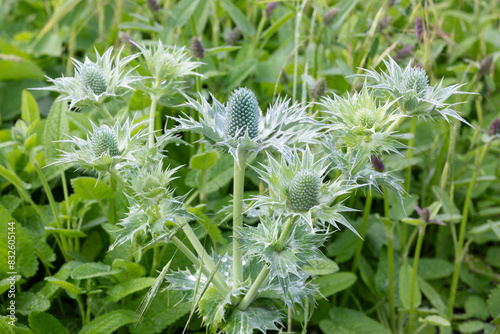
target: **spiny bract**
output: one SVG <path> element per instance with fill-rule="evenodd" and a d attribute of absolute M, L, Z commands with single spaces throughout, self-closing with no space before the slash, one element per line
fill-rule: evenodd
<path fill-rule="evenodd" d="M 106 81 L 103 70 L 96 64 L 90 61 L 86 61 L 83 66 L 81 73 L 81 79 L 84 85 L 89 88 L 97 95 L 99 95 L 107 91 L 107 86 Z"/>
<path fill-rule="evenodd" d="M 95 130 L 93 134 L 91 139 L 92 149 L 95 156 L 98 157 L 105 153 L 108 153 L 110 157 L 119 156 L 120 154 L 115 134 L 113 132 L 107 125 L 103 125 Z"/>
<path fill-rule="evenodd" d="M 426 73 L 423 69 L 417 67 L 412 69 L 403 77 L 403 83 L 407 90 L 411 90 L 415 91 L 419 95 L 424 94 L 427 89 L 428 85 L 428 77 Z"/>
<path fill-rule="evenodd" d="M 294 178 L 291 185 L 289 193 L 289 200 L 292 208 L 296 210 L 302 211 L 306 211 L 310 209 L 318 204 L 318 200 L 321 181 L 319 176 L 313 171 L 306 170 L 298 173 Z"/>
<path fill-rule="evenodd" d="M 234 138 L 235 137 L 242 137 L 248 129 L 248 135 L 251 139 L 256 137 L 259 132 L 259 108 L 257 100 L 253 92 L 246 88 L 239 88 L 233 92 L 228 100 L 227 105 L 228 115 L 225 126 L 225 132 L 226 136 Z"/>

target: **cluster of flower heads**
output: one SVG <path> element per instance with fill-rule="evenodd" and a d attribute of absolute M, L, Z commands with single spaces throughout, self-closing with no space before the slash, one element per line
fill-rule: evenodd
<path fill-rule="evenodd" d="M 461 93 L 459 84 L 444 88 L 441 83 L 431 87 L 425 70 L 409 65 L 402 70 L 393 59 L 385 62 L 387 72 L 366 71 L 364 76 L 367 80 L 362 90 L 346 97 L 323 97 L 319 103 L 325 115 L 322 123 L 307 113 L 309 105 L 293 103 L 288 99 L 278 98 L 263 114 L 255 95 L 249 88 L 239 88 L 232 92 L 225 104 L 211 96 L 211 104 L 200 94 L 198 101 L 188 97 L 185 105 L 198 111 L 199 120 L 189 116 L 174 118 L 178 125 L 157 140 L 157 146 L 145 150 L 145 124 L 126 120 L 122 126 L 118 120 L 113 126 L 92 124 L 92 131 L 85 140 L 72 136 L 67 142 L 73 144 L 73 152 L 63 152 L 57 163 L 74 163 L 86 170 L 119 177 L 130 205 L 112 248 L 134 239 L 139 234 L 152 236 L 152 243 L 170 236 L 178 218 L 197 219 L 184 206 L 185 196 L 175 196 L 170 184 L 177 169 L 164 168 L 159 147 L 174 138 L 173 133 L 188 131 L 201 134 L 201 140 L 211 148 L 230 153 L 238 165 L 247 154 L 265 153 L 265 162 L 254 168 L 268 191 L 252 197 L 246 212 L 258 213 L 261 222 L 256 226 L 245 226 L 235 231 L 244 254 L 244 270 L 251 278 L 225 295 L 210 285 L 203 295 L 198 295 L 197 284 L 209 284 L 210 279 L 203 274 L 185 270 L 161 276 L 170 282 L 172 288 L 192 292 L 192 298 L 199 300 L 199 310 L 207 324 L 226 333 L 277 330 L 282 318 L 281 312 L 270 299 L 260 298 L 243 310 L 235 307 L 234 299 L 247 292 L 261 270 L 268 271 L 267 283 L 260 290 L 263 295 L 278 296 L 290 307 L 302 306 L 305 299 L 313 301 L 318 291 L 310 282 L 305 266 L 325 259 L 320 249 L 331 231 L 339 230 L 339 224 L 359 235 L 342 213 L 353 210 L 341 204 L 344 195 L 363 187 L 379 190 L 381 186 L 388 187 L 402 200 L 403 191 L 399 180 L 386 171 L 378 155 L 383 152 L 396 153 L 407 146 L 400 143 L 396 125 L 407 116 L 433 119 L 437 116 L 452 117 L 464 121 L 446 100 L 452 95 Z M 191 61 L 184 49 L 166 48 L 159 42 L 156 48 L 148 48 L 143 44 L 135 43 L 140 53 L 120 59 L 111 57 L 111 48 L 93 62 L 87 58 L 83 64 L 75 60 L 75 77 L 48 79 L 55 85 L 46 89 L 61 93 L 60 99 L 75 105 L 102 105 L 110 97 L 117 96 L 134 87 L 158 97 L 178 89 L 185 75 L 199 75 L 195 70 L 201 63 Z M 126 71 L 123 67 L 142 54 L 149 77 L 132 76 L 133 69 Z M 229 254 L 218 259 L 218 272 L 230 280 L 232 273 Z M 319 99 L 326 91 L 326 80 L 321 80 L 314 89 L 314 98 Z M 332 171 L 341 172 L 338 178 L 326 181 Z M 386 93 L 386 99 L 381 103 L 375 91 Z M 428 211 L 420 210 L 418 214 L 430 221 Z"/>

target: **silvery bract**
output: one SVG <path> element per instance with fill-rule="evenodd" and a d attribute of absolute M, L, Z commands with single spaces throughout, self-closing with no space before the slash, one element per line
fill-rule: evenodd
<path fill-rule="evenodd" d="M 134 54 L 120 59 L 121 51 L 114 58 L 112 55 L 113 47 L 110 47 L 102 56 L 96 51 L 96 60 L 94 63 L 87 57 L 83 63 L 73 58 L 73 63 L 75 67 L 75 73 L 74 77 L 46 78 L 55 86 L 46 87 L 41 89 L 54 91 L 60 93 L 59 100 L 71 102 L 69 108 L 84 106 L 94 106 L 104 103 L 107 99 L 121 95 L 127 91 L 132 89 L 131 84 L 142 79 L 142 77 L 130 75 L 134 69 L 125 70 L 125 66 L 141 54 Z"/>

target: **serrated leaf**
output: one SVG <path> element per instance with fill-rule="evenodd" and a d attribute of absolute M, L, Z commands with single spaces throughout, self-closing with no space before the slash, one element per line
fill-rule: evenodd
<path fill-rule="evenodd" d="M 430 325 L 434 326 L 449 327 L 451 326 L 450 322 L 446 319 L 440 316 L 435 315 L 431 315 L 419 320 L 421 322 Z"/>
<path fill-rule="evenodd" d="M 391 334 L 386 328 L 376 321 L 370 318 L 363 313 L 354 310 L 342 308 L 332 308 L 330 312 L 330 320 L 323 320 L 318 324 L 324 334 Z"/>
<path fill-rule="evenodd" d="M 255 33 L 255 29 L 252 25 L 248 20 L 245 14 L 235 5 L 231 1 L 227 0 L 222 0 L 220 3 L 224 10 L 228 13 L 231 18 L 240 29 L 245 34 L 252 37 Z"/>
<path fill-rule="evenodd" d="M 269 300 L 256 300 L 247 309 L 243 311 L 236 308 L 232 308 L 232 311 L 228 317 L 227 322 L 222 326 L 222 330 L 228 334 L 234 334 L 253 333 L 255 329 L 265 333 L 269 330 L 276 330 L 280 329 L 275 324 L 281 324 L 281 315 L 280 313 Z"/>
<path fill-rule="evenodd" d="M 137 263 L 131 262 L 126 261 L 122 259 L 115 259 L 112 265 L 112 269 L 120 272 L 112 276 L 120 282 L 144 276 L 146 272 L 145 268 L 141 265 Z"/>
<path fill-rule="evenodd" d="M 120 272 L 119 270 L 114 270 L 112 271 L 110 266 L 102 263 L 91 262 L 93 263 L 85 263 L 77 267 L 72 271 L 71 276 L 74 279 L 80 280 L 85 279 L 91 278 L 111 275 L 116 274 Z"/>
<path fill-rule="evenodd" d="M 82 294 L 85 292 L 73 284 L 72 283 L 61 280 L 54 277 L 46 277 L 45 280 L 53 284 L 57 285 L 61 287 L 71 294 L 76 295 Z"/>
<path fill-rule="evenodd" d="M 73 269 L 80 264 L 80 262 L 74 261 L 70 261 L 70 262 L 63 264 L 57 273 L 52 276 L 46 277 L 45 279 L 47 282 L 40 292 L 48 298 L 51 299 L 54 295 L 57 290 L 61 287 L 61 285 L 49 283 L 50 279 L 53 279 L 64 282 L 69 277 L 72 270 Z"/>
<path fill-rule="evenodd" d="M 500 316 L 500 283 L 499 285 L 491 291 L 488 297 L 487 301 L 490 314 L 493 318 Z"/>
<path fill-rule="evenodd" d="M 225 314 L 225 310 L 229 307 L 230 303 L 229 298 L 223 296 L 213 287 L 209 287 L 201 299 L 199 303 L 200 312 L 203 316 L 204 321 L 214 327 L 217 328 L 224 319 Z"/>
<path fill-rule="evenodd" d="M 155 278 L 149 277 L 144 277 L 142 278 L 137 278 L 126 281 L 116 285 L 111 288 L 108 292 L 109 299 L 113 302 L 116 302 L 129 295 L 133 293 L 149 287 L 155 282 Z"/>
<path fill-rule="evenodd" d="M 135 314 L 133 311 L 120 309 L 121 310 L 112 311 L 104 314 L 96 318 L 82 328 L 79 334 L 106 334 L 115 332 L 119 328 L 125 325 L 132 323 L 134 320 Z"/>
<path fill-rule="evenodd" d="M 47 311 L 50 307 L 50 302 L 45 296 L 40 293 L 26 292 L 21 292 L 16 295 L 16 312 L 26 316 L 35 311 Z"/>
<path fill-rule="evenodd" d="M 476 295 L 469 296 L 466 301 L 464 307 L 465 305 L 465 313 L 468 317 L 473 318 L 477 318 L 483 321 L 487 319 L 489 315 L 488 307 L 486 301 L 482 298 Z"/>
<path fill-rule="evenodd" d="M 311 275 L 317 276 L 321 276 L 333 274 L 339 271 L 339 267 L 337 263 L 330 259 L 327 259 L 323 261 L 315 261 L 309 262 L 312 264 L 304 266 L 303 270 L 307 273 Z"/>
<path fill-rule="evenodd" d="M 98 200 L 107 199 L 113 197 L 113 190 L 102 182 L 94 178 L 88 177 L 79 177 L 71 180 L 71 184 L 76 194 L 80 196 L 82 199 L 93 200 Z"/>
<path fill-rule="evenodd" d="M 311 282 L 319 287 L 319 290 L 324 297 L 328 297 L 333 295 L 348 288 L 356 282 L 357 278 L 355 274 L 348 272 L 342 272 L 320 277 Z M 317 299 L 323 298 L 321 296 L 317 296 Z"/>
<path fill-rule="evenodd" d="M 68 333 L 68 330 L 52 315 L 48 313 L 42 312 L 32 312 L 29 317 L 29 324 L 32 331 L 36 334 L 63 334 Z"/>
<path fill-rule="evenodd" d="M 23 120 L 27 123 L 28 126 L 34 122 L 40 119 L 40 116 L 38 106 L 35 99 L 34 98 L 31 93 L 30 94 L 27 90 L 23 90 L 22 93 L 22 99 L 21 106 L 22 112 L 21 116 Z"/>
<path fill-rule="evenodd" d="M 211 150 L 213 151 L 202 152 L 204 153 L 198 153 L 192 156 L 189 164 L 190 168 L 199 169 L 206 169 L 210 167 L 215 164 L 219 156 L 218 152 L 217 151 Z"/>
<path fill-rule="evenodd" d="M 46 122 L 43 139 L 43 143 L 45 150 L 46 161 L 50 163 L 54 162 L 59 154 L 59 150 L 65 151 L 69 150 L 69 144 L 65 142 L 59 142 L 62 140 L 67 139 L 66 135 L 69 134 L 69 124 L 67 116 L 67 101 L 55 101 L 51 108 Z"/>
<path fill-rule="evenodd" d="M 402 304 L 406 309 L 410 309 L 410 292 L 411 288 L 412 268 L 409 264 L 403 264 L 400 269 L 399 285 L 400 299 Z M 421 303 L 422 296 L 419 288 L 418 279 L 415 283 L 414 290 L 413 307 L 416 309 Z"/>

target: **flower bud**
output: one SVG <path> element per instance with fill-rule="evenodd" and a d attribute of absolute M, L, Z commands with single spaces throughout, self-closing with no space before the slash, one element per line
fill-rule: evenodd
<path fill-rule="evenodd" d="M 316 82 L 313 89 L 311 91 L 311 96 L 316 100 L 318 100 L 325 95 L 326 89 L 326 80 L 325 78 L 321 78 L 316 81 Z"/>
<path fill-rule="evenodd" d="M 365 128 L 369 129 L 373 127 L 376 121 L 376 117 L 373 111 L 366 108 L 362 108 L 358 110 L 356 114 L 356 118 L 357 124 Z"/>
<path fill-rule="evenodd" d="M 492 122 L 489 127 L 488 133 L 490 136 L 494 136 L 498 134 L 499 130 L 499 128 L 500 122 L 498 117 L 496 117 Z"/>
<path fill-rule="evenodd" d="M 371 162 L 374 170 L 378 172 L 384 172 L 385 168 L 385 166 L 379 156 L 375 154 L 374 153 L 371 157 Z"/>
<path fill-rule="evenodd" d="M 403 79 L 403 84 L 406 90 L 412 90 L 416 92 L 419 96 L 425 93 L 428 87 L 428 77 L 425 71 L 421 68 L 416 67 L 411 69 L 407 75 Z"/>
<path fill-rule="evenodd" d="M 81 79 L 84 85 L 92 90 L 94 94 L 99 95 L 103 93 L 107 90 L 107 86 L 105 77 L 102 69 L 96 64 L 92 62 L 87 59 L 84 64 L 81 71 Z"/>
<path fill-rule="evenodd" d="M 296 210 L 303 211 L 307 211 L 318 204 L 318 200 L 320 188 L 321 181 L 319 176 L 313 171 L 306 170 L 298 173 L 294 178 L 291 185 L 289 192 L 289 199 L 291 207 Z"/>
<path fill-rule="evenodd" d="M 323 23 L 325 26 L 329 26 L 333 21 L 333 20 L 336 16 L 339 10 L 338 8 L 334 7 L 326 13 L 323 17 Z"/>
<path fill-rule="evenodd" d="M 191 53 L 194 58 L 196 58 L 200 59 L 204 57 L 205 51 L 204 47 L 200 40 L 195 36 L 193 36 L 191 40 Z"/>
<path fill-rule="evenodd" d="M 279 2 L 271 2 L 266 5 L 265 13 L 266 17 L 270 17 L 270 16 L 275 9 L 278 5 Z"/>
<path fill-rule="evenodd" d="M 481 61 L 480 66 L 480 72 L 483 76 L 487 75 L 491 68 L 493 63 L 493 58 L 491 54 L 490 54 Z"/>
<path fill-rule="evenodd" d="M 226 40 L 226 43 L 229 45 L 235 45 L 240 38 L 241 36 L 241 32 L 239 28 L 240 27 L 235 27 L 228 36 Z"/>
<path fill-rule="evenodd" d="M 422 43 L 423 41 L 423 34 L 424 30 L 423 21 L 420 17 L 418 17 L 415 22 L 415 33 L 417 36 L 419 43 Z"/>
<path fill-rule="evenodd" d="M 103 125 L 95 130 L 92 136 L 91 141 L 91 145 L 94 156 L 99 157 L 104 153 L 108 153 L 110 157 L 119 156 L 120 154 L 115 134 L 113 132 L 107 125 Z"/>
<path fill-rule="evenodd" d="M 244 135 L 247 130 L 249 138 L 254 138 L 258 135 L 259 127 L 259 108 L 257 100 L 253 92 L 246 88 L 239 88 L 233 92 L 228 100 L 227 105 L 228 115 L 225 126 L 225 134 L 230 137 L 240 137 Z"/>
<path fill-rule="evenodd" d="M 157 12 L 161 7 L 158 1 L 156 0 L 146 0 L 147 3 L 151 10 Z"/>

